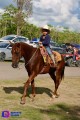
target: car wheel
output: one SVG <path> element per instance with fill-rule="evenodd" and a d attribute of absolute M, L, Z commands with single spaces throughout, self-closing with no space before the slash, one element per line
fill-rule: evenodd
<path fill-rule="evenodd" d="M 74 67 L 75 65 L 74 61 L 73 63 L 73 58 L 69 58 L 67 61 L 67 65 L 70 67 Z"/>
<path fill-rule="evenodd" d="M 0 61 L 4 61 L 6 56 L 5 53 L 1 52 L 3 53 L 0 53 Z"/>

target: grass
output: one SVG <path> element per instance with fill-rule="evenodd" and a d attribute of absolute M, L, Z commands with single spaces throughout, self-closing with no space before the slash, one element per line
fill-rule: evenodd
<path fill-rule="evenodd" d="M 20 103 L 20 99 L 22 95 L 23 91 L 23 86 L 25 82 L 25 80 L 22 81 L 18 80 L 0 80 L 0 114 L 2 114 L 2 111 L 7 110 L 10 112 L 21 112 L 20 116 L 9 117 L 8 120 L 80 120 L 80 84 L 80 78 L 72 79 L 74 78 L 67 78 L 63 81 L 62 82 L 59 88 L 59 93 L 60 91 L 61 95 L 59 98 L 55 98 L 54 100 L 50 100 L 52 90 L 53 90 L 54 85 L 52 80 L 51 82 L 49 77 L 42 77 L 42 81 L 40 77 L 36 78 L 36 92 L 37 94 L 34 101 L 32 103 L 31 96 L 31 88 L 29 88 L 28 95 L 26 98 L 26 103 L 25 105 L 21 105 Z M 0 120 L 2 120 L 5 118 L 0 117 Z"/>
<path fill-rule="evenodd" d="M 48 110 L 44 111 L 50 118 L 52 120 L 80 120 L 79 111 L 80 113 L 80 107 L 76 106 L 75 107 L 71 106 L 66 105 L 68 104 L 65 104 L 61 103 L 63 104 L 59 103 L 61 104 L 57 104 L 55 105 L 50 107 Z"/>

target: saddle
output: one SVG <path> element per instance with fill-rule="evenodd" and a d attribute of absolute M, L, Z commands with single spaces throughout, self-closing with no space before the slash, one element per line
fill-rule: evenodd
<path fill-rule="evenodd" d="M 40 51 L 44 61 L 44 63 L 52 65 L 50 64 L 53 64 L 53 62 L 50 57 L 45 47 L 44 46 L 40 46 Z M 57 63 L 62 60 L 61 54 L 56 51 L 52 51 L 53 56 L 54 54 L 55 62 Z"/>

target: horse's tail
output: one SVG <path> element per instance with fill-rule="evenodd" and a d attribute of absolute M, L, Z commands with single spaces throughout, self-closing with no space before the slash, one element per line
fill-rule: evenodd
<path fill-rule="evenodd" d="M 64 66 L 61 72 L 61 80 L 65 78 L 64 77 L 65 66 Z"/>

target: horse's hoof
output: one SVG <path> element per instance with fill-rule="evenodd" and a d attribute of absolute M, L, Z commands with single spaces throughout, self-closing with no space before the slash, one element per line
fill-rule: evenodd
<path fill-rule="evenodd" d="M 21 98 L 21 100 L 20 104 L 25 104 L 25 100 L 26 102 L 25 98 Z"/>
<path fill-rule="evenodd" d="M 53 99 L 56 98 L 56 95 L 53 94 L 52 97 Z"/>
<path fill-rule="evenodd" d="M 57 95 L 52 95 L 53 100 L 54 98 L 58 98 L 59 97 L 58 93 Z"/>
<path fill-rule="evenodd" d="M 55 98 L 58 98 L 59 96 L 60 95 L 56 95 Z"/>
<path fill-rule="evenodd" d="M 35 96 L 31 95 L 30 95 L 31 100 L 33 103 Z"/>
<path fill-rule="evenodd" d="M 26 102 L 21 100 L 20 104 L 23 104 L 21 105 L 26 104 L 24 103 Z"/>
<path fill-rule="evenodd" d="M 54 98 L 58 98 L 60 95 L 61 94 L 53 93 L 52 97 Z"/>
<path fill-rule="evenodd" d="M 55 95 L 57 99 L 60 95 L 58 94 L 57 94 Z"/>

